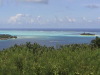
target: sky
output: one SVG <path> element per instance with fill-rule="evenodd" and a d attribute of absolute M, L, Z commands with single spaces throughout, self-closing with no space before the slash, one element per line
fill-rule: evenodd
<path fill-rule="evenodd" d="M 100 0 L 0 0 L 0 28 L 100 28 Z"/>

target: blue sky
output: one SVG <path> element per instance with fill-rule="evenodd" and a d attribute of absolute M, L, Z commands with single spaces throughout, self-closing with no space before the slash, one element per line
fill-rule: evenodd
<path fill-rule="evenodd" d="M 100 28 L 100 1 L 98 0 L 0 0 L 0 28 Z"/>

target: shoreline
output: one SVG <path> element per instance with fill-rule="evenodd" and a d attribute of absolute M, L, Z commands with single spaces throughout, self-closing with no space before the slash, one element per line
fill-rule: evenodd
<path fill-rule="evenodd" d="M 0 34 L 0 40 L 6 40 L 14 38 L 15 40 L 17 37 L 18 36 L 13 36 L 8 34 Z"/>

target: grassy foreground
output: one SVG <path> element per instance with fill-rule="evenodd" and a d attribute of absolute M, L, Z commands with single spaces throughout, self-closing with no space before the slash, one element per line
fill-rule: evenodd
<path fill-rule="evenodd" d="M 4 50 L 0 51 L 0 75 L 100 75 L 100 48 L 98 47 L 94 47 L 90 45 L 84 44 L 77 44 L 61 46 L 60 48 L 56 49 L 53 47 L 40 46 L 40 45 L 36 43 L 32 44 L 28 42 L 24 45 L 14 45 L 14 46 Z"/>

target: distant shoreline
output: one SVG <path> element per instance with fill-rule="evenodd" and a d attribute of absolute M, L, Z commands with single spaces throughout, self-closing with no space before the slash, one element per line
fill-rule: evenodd
<path fill-rule="evenodd" d="M 18 36 L 13 36 L 8 34 L 0 34 L 0 40 L 6 40 L 14 38 L 15 40 L 17 37 Z"/>
<path fill-rule="evenodd" d="M 100 28 L 0 28 L 0 30 L 31 30 L 29 31 L 33 30 L 32 31 L 38 30 L 36 31 L 56 31 L 54 30 L 59 31 L 65 31 L 73 30 L 77 31 L 75 30 L 81 31 L 85 31 L 83 30 L 87 31 L 91 31 L 95 30 L 100 31 Z"/>

